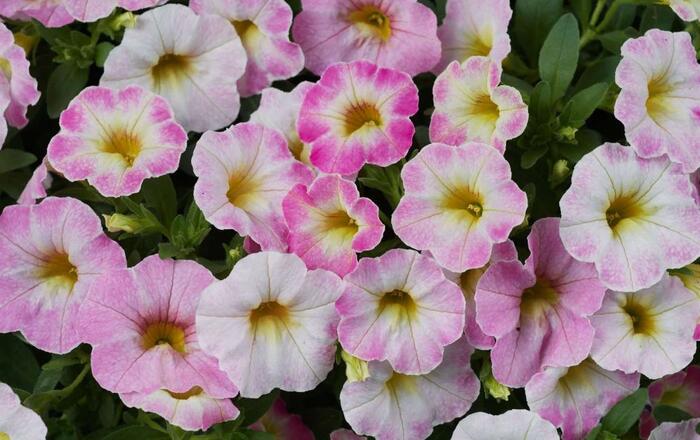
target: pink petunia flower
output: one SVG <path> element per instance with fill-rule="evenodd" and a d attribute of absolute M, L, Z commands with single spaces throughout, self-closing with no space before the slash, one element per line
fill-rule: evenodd
<path fill-rule="evenodd" d="M 338 175 L 325 175 L 317 178 L 310 186 L 298 185 L 291 189 L 283 201 L 284 216 L 289 228 L 289 250 L 301 257 L 309 269 L 323 268 L 343 277 L 357 267 L 357 253 L 373 249 L 381 241 L 384 231 L 384 226 L 378 216 L 378 208 L 370 199 L 361 197 L 354 183 L 344 179 Z"/>
<path fill-rule="evenodd" d="M 697 0 L 661 0 L 660 3 L 664 3 L 669 5 L 674 12 L 684 21 L 689 22 L 698 20 L 700 13 L 700 2 Z"/>
<path fill-rule="evenodd" d="M 601 281 L 610 289 L 622 291 L 633 291 L 652 286 L 660 280 L 666 269 L 681 267 L 700 257 L 700 243 L 695 237 L 700 237 L 700 212 L 693 199 L 693 190 L 688 176 L 681 172 L 680 167 L 663 158 L 645 159 L 638 157 L 632 148 L 616 144 L 606 143 L 587 154 L 577 163 L 572 176 L 572 184 L 560 201 L 562 217 L 560 235 L 566 249 L 577 261 L 594 262 Z"/>
<path fill-rule="evenodd" d="M 440 41 L 437 36 L 437 18 L 431 10 L 415 0 L 342 0 L 338 1 L 316 0 L 302 0 L 303 11 L 295 18 L 292 31 L 295 40 L 302 46 L 306 59 L 306 67 L 318 76 L 329 66 L 340 61 L 349 62 L 364 59 L 370 60 L 381 66 L 399 70 L 412 76 L 430 70 L 439 61 L 441 49 Z"/>
<path fill-rule="evenodd" d="M 293 16 L 291 8 L 285 0 L 190 0 L 190 7 L 199 14 L 214 14 L 222 16 L 231 22 L 241 40 L 247 55 L 246 73 L 238 81 L 238 88 L 241 95 L 245 97 L 257 94 L 276 80 L 286 79 L 296 75 L 304 68 L 304 54 L 299 46 L 288 39 Z"/>
<path fill-rule="evenodd" d="M 547 218 L 535 221 L 528 239 L 530 254 L 524 265 L 517 261 L 500 261 L 489 266 L 477 285 L 476 302 L 476 320 L 484 333 L 495 337 L 496 341 L 491 356 L 494 377 L 500 382 L 511 387 L 522 387 L 537 373 L 547 366 L 564 367 L 577 365 L 588 356 L 593 342 L 593 327 L 587 317 L 599 309 L 606 289 L 598 280 L 593 265 L 576 261 L 565 250 L 559 237 L 559 219 Z"/>
<path fill-rule="evenodd" d="M 697 431 L 697 428 L 700 423 L 700 418 L 696 418 L 677 423 L 665 422 L 651 432 L 649 440 L 700 440 L 700 435 Z"/>
<path fill-rule="evenodd" d="M 700 141 L 696 135 L 700 124 L 700 69 L 690 35 L 685 32 L 673 33 L 652 28 L 642 37 L 627 40 L 621 48 L 623 57 L 616 70 L 616 83 L 622 89 L 615 104 L 615 116 L 624 124 L 626 137 L 639 156 L 646 158 L 668 155 L 671 160 L 681 164 L 685 172 L 692 172 L 700 167 Z"/>
<path fill-rule="evenodd" d="M 406 192 L 392 216 L 392 224 L 395 232 L 404 242 L 415 249 L 429 250 L 441 266 L 453 272 L 461 272 L 482 267 L 489 262 L 494 244 L 506 241 L 512 229 L 523 222 L 527 205 L 526 195 L 511 179 L 510 165 L 499 152 L 485 144 L 469 143 L 457 147 L 440 144 L 431 144 L 425 147 L 403 167 L 401 175 Z"/>
<path fill-rule="evenodd" d="M 39 198 L 40 199 L 47 197 L 47 190 L 51 185 L 53 181 L 53 177 L 49 172 L 46 156 L 34 171 L 30 179 L 25 186 L 17 201 L 18 204 L 35 204 Z"/>
<path fill-rule="evenodd" d="M 337 314 L 333 305 L 342 292 L 343 284 L 337 275 L 321 269 L 308 271 L 297 255 L 272 252 L 261 252 L 247 256 L 239 261 L 226 279 L 213 283 L 203 294 L 197 310 L 197 329 L 203 348 L 217 358 L 221 367 L 240 388 L 242 397 L 256 398 L 276 388 L 298 392 L 311 390 L 323 381 L 332 368 L 335 360 Z"/>
<path fill-rule="evenodd" d="M 244 48 L 230 23 L 220 16 L 210 15 L 199 16 L 184 5 L 170 4 L 149 11 L 139 16 L 136 26 L 126 30 L 121 44 L 111 51 L 106 61 L 100 85 L 117 88 L 129 85 L 139 85 L 167 99 L 173 108 L 177 119 L 186 130 L 199 132 L 221 129 L 234 121 L 239 112 L 240 102 L 236 84 L 245 71 L 246 57 Z"/>
<path fill-rule="evenodd" d="M 458 424 L 451 440 L 471 440 L 475 439 L 484 440 L 559 440 L 559 436 L 555 427 L 535 413 L 525 410 L 510 410 L 502 414 L 495 415 L 479 412 L 468 415 Z"/>
<path fill-rule="evenodd" d="M 0 15 L 5 17 L 23 20 L 35 19 L 47 27 L 54 28 L 64 26 L 74 21 L 74 18 L 69 14 L 64 5 L 64 0 L 4 0 L 0 6 Z"/>
<path fill-rule="evenodd" d="M 0 383 L 0 438 L 7 440 L 45 440 L 47 433 L 47 428 L 40 416 L 31 410 L 21 405 L 19 397 L 14 392 L 6 383 Z"/>
<path fill-rule="evenodd" d="M 35 205 L 16 205 L 5 208 L 0 218 L 0 332 L 20 331 L 31 344 L 45 351 L 56 353 L 67 353 L 84 341 L 78 330 L 79 309 L 87 294 L 89 288 L 96 280 L 100 274 L 126 267 L 124 251 L 104 234 L 98 216 L 86 205 L 76 199 L 50 197 Z"/>
<path fill-rule="evenodd" d="M 199 140 L 194 151 L 192 161 L 194 172 L 198 179 L 194 188 L 194 199 L 208 221 L 220 229 L 233 229 L 243 236 L 249 236 L 265 250 L 286 251 L 288 230 L 283 218 L 282 200 L 296 184 L 308 184 L 314 179 L 311 170 L 293 158 L 283 137 L 276 131 L 255 123 L 242 123 L 234 126 L 223 132 L 206 132 Z"/>
<path fill-rule="evenodd" d="M 429 436 L 434 426 L 448 422 L 466 413 L 479 395 L 479 382 L 470 366 L 469 360 L 473 350 L 463 337 L 445 348 L 445 356 L 441 363 L 431 371 L 421 375 L 406 375 L 394 372 L 388 362 L 369 362 L 369 378 L 363 381 L 346 382 L 340 393 L 340 402 L 345 418 L 356 433 L 374 436 L 378 440 L 422 440 Z"/>
<path fill-rule="evenodd" d="M 99 19 L 107 16 L 117 7 L 132 11 L 153 7 L 166 1 L 167 0 L 61 0 L 64 6 L 70 15 L 80 22 L 93 22 Z"/>
<path fill-rule="evenodd" d="M 314 436 L 312 432 L 303 422 L 299 415 L 288 412 L 285 403 L 281 398 L 277 398 L 268 411 L 255 423 L 250 428 L 256 431 L 264 432 L 272 434 L 276 440 L 314 440 Z"/>
<path fill-rule="evenodd" d="M 199 388 L 212 398 L 224 398 L 236 396 L 238 390 L 218 367 L 216 359 L 202 351 L 195 328 L 195 310 L 203 290 L 215 280 L 208 270 L 194 261 L 162 259 L 156 254 L 144 259 L 132 268 L 113 271 L 103 275 L 91 290 L 81 309 L 81 337 L 93 346 L 91 359 L 93 376 L 103 388 L 116 393 L 141 393 L 145 396 L 134 397 L 134 403 L 146 404 L 151 399 L 148 395 L 161 389 L 174 393 L 193 393 Z"/>
<path fill-rule="evenodd" d="M 357 61 L 350 63 L 337 63 L 326 69 L 321 78 L 305 95 L 298 121 L 298 132 L 301 140 L 311 146 L 310 161 L 322 171 L 329 173 L 349 174 L 357 172 L 366 163 L 385 166 L 395 163 L 404 157 L 411 145 L 415 129 L 410 119 L 418 110 L 418 91 L 408 74 L 391 69 L 381 68 L 369 61 Z"/>
<path fill-rule="evenodd" d="M 639 424 L 640 437 L 644 439 L 648 438 L 652 430 L 658 425 L 653 415 L 654 408 L 661 405 L 667 405 L 681 410 L 693 417 L 700 417 L 700 367 L 696 365 L 691 365 L 687 369 L 665 377 L 651 383 L 648 388 L 650 405 L 643 410 Z"/>
<path fill-rule="evenodd" d="M 9 105 L 4 112 L 5 119 L 10 126 L 22 128 L 29 122 L 26 116 L 28 107 L 37 103 L 41 95 L 38 89 L 37 81 L 32 77 L 29 71 L 30 64 L 26 57 L 24 49 L 16 44 L 12 32 L 0 21 L 0 77 L 4 77 L 0 83 L 0 87 L 5 88 L 9 85 Z M 0 108 L 4 100 L 0 97 Z M 0 92 L 3 97 L 5 92 Z"/>

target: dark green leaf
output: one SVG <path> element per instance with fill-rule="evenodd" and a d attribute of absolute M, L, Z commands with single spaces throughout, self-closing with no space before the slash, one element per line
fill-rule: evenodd
<path fill-rule="evenodd" d="M 86 86 L 88 79 L 88 69 L 79 67 L 76 63 L 69 62 L 60 65 L 55 69 L 49 78 L 47 89 L 47 111 L 50 117 L 56 119 L 62 111 L 66 109 L 71 100 Z"/>
<path fill-rule="evenodd" d="M 552 110 L 552 101 L 551 88 L 548 82 L 541 81 L 534 87 L 530 100 L 530 114 L 532 120 L 541 122 L 546 121 L 552 118 L 553 111 Z"/>
<path fill-rule="evenodd" d="M 648 30 L 654 28 L 665 30 L 671 30 L 674 21 L 676 16 L 672 9 L 665 5 L 650 5 L 645 8 L 639 28 L 640 32 L 644 33 Z"/>
<path fill-rule="evenodd" d="M 147 206 L 154 209 L 157 216 L 163 225 L 169 227 L 172 221 L 175 217 L 177 213 L 177 195 L 172 180 L 168 175 L 150 179 L 144 181 L 141 192 L 143 194 L 145 202 Z"/>
<path fill-rule="evenodd" d="M 623 30 L 616 30 L 598 36 L 597 38 L 605 49 L 610 52 L 619 55 L 622 44 L 629 39 L 638 37 L 639 33 L 635 29 L 630 27 Z"/>
<path fill-rule="evenodd" d="M 628 432 L 633 425 L 637 422 L 645 406 L 648 396 L 647 388 L 643 388 L 638 390 L 634 393 L 616 404 L 601 421 L 604 429 L 616 435 L 622 435 Z"/>
<path fill-rule="evenodd" d="M 31 164 L 37 161 L 37 157 L 32 154 L 24 151 L 13 149 L 2 149 L 0 152 L 0 174 L 22 168 Z"/>
<path fill-rule="evenodd" d="M 115 47 L 112 43 L 104 41 L 100 43 L 96 46 L 95 53 L 95 63 L 97 67 L 103 67 L 111 51 Z"/>
<path fill-rule="evenodd" d="M 660 405 L 655 407 L 653 411 L 653 415 L 659 425 L 660 424 L 666 422 L 676 423 L 691 419 L 693 416 L 678 408 L 672 406 L 666 405 Z"/>
<path fill-rule="evenodd" d="M 59 382 L 63 374 L 63 369 L 51 369 L 49 370 L 42 370 L 34 386 L 33 391 L 34 394 L 38 394 L 43 393 L 54 390 Z"/>
<path fill-rule="evenodd" d="M 636 12 L 637 6 L 632 4 L 623 4 L 618 10 L 615 15 L 613 22 L 613 29 L 622 29 L 628 27 L 632 25 L 636 17 Z"/>
<path fill-rule="evenodd" d="M 12 387 L 21 389 L 27 391 L 33 390 L 34 384 L 40 372 L 39 366 L 29 346 L 20 340 L 12 334 L 0 334 L 0 370 L 0 382 L 6 383 Z"/>
<path fill-rule="evenodd" d="M 537 65 L 537 57 L 544 41 L 552 26 L 563 13 L 563 0 L 518 0 L 515 5 L 515 10 L 513 22 L 513 36 L 512 41 L 517 44 L 519 42 L 531 65 Z"/>
<path fill-rule="evenodd" d="M 571 0 L 570 3 L 573 11 L 578 19 L 582 25 L 582 28 L 585 29 L 588 27 L 588 23 L 592 8 L 593 1 L 589 0 Z"/>
<path fill-rule="evenodd" d="M 541 158 L 548 152 L 549 148 L 548 144 L 542 144 L 529 149 L 524 152 L 521 158 L 521 167 L 524 169 L 528 169 L 535 165 L 539 160 Z"/>
<path fill-rule="evenodd" d="M 166 434 L 150 428 L 141 426 L 131 426 L 119 428 L 104 436 L 101 440 L 132 440 L 136 439 L 141 440 L 169 440 L 169 436 Z"/>
<path fill-rule="evenodd" d="M 560 119 L 562 126 L 577 128 L 581 127 L 603 100 L 608 90 L 608 85 L 604 83 L 598 83 L 579 92 L 571 98 L 571 99 L 565 106 L 561 114 Z"/>
<path fill-rule="evenodd" d="M 247 426 L 255 422 L 267 412 L 279 395 L 279 390 L 275 390 L 256 399 L 244 398 L 238 398 L 235 402 L 236 406 L 241 410 L 244 419 L 242 425 Z"/>
<path fill-rule="evenodd" d="M 576 132 L 576 145 L 566 145 L 560 149 L 560 153 L 568 160 L 575 164 L 585 155 L 597 147 L 602 143 L 602 138 L 600 134 L 592 129 L 582 128 Z"/>
<path fill-rule="evenodd" d="M 602 83 L 611 84 L 614 82 L 615 72 L 620 60 L 619 56 L 615 55 L 604 58 L 584 70 L 574 88 L 574 94 L 597 83 Z"/>
<path fill-rule="evenodd" d="M 579 34 L 578 23 L 573 14 L 567 13 L 560 18 L 551 29 L 541 49 L 538 64 L 541 79 L 549 83 L 552 89 L 552 99 L 556 100 L 563 96 L 572 80 L 577 66 L 579 54 Z"/>

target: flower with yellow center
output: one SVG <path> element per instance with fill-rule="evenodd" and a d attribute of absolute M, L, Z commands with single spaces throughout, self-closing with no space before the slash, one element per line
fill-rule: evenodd
<path fill-rule="evenodd" d="M 47 428 L 40 416 L 31 410 L 21 405 L 20 400 L 9 385 L 0 382 L 0 440 L 46 440 Z"/>

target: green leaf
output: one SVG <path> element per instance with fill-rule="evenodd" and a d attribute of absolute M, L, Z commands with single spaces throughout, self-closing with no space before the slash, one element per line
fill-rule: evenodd
<path fill-rule="evenodd" d="M 684 421 L 693 418 L 690 414 L 678 408 L 672 406 L 666 405 L 660 405 L 655 407 L 653 411 L 653 415 L 659 425 L 660 424 L 666 422 L 676 423 Z"/>
<path fill-rule="evenodd" d="M 606 83 L 598 83 L 575 94 L 565 106 L 560 117 L 561 125 L 576 128 L 581 127 L 604 99 L 609 87 Z"/>
<path fill-rule="evenodd" d="M 575 164 L 586 154 L 590 152 L 602 143 L 602 137 L 597 131 L 586 128 L 582 128 L 576 132 L 576 145 L 566 145 L 560 149 L 560 153 L 571 162 Z"/>
<path fill-rule="evenodd" d="M 529 102 L 531 94 L 533 90 L 533 86 L 526 81 L 511 75 L 504 73 L 502 76 L 502 84 L 507 85 L 513 87 L 518 90 L 521 94 L 525 102 Z"/>
<path fill-rule="evenodd" d="M 614 55 L 602 59 L 584 70 L 574 88 L 573 92 L 576 93 L 597 83 L 601 83 L 612 84 L 614 81 L 616 69 L 621 59 L 618 55 Z"/>
<path fill-rule="evenodd" d="M 277 390 L 272 391 L 272 392 L 255 399 L 245 398 L 238 398 L 235 402 L 236 407 L 242 412 L 243 421 L 242 426 L 248 426 L 253 423 L 254 423 L 268 411 L 279 395 L 279 391 Z"/>
<path fill-rule="evenodd" d="M 572 80 L 577 66 L 579 55 L 579 34 L 578 23 L 573 14 L 567 13 L 558 20 L 549 33 L 541 49 L 538 63 L 541 80 L 548 82 L 552 89 L 552 99 L 556 100 L 563 96 Z"/>
<path fill-rule="evenodd" d="M 644 408 L 648 398 L 648 392 L 646 387 L 638 390 L 634 393 L 616 404 L 602 420 L 602 425 L 604 429 L 619 436 L 627 433 L 630 429 L 638 420 Z"/>
<path fill-rule="evenodd" d="M 524 152 L 521 158 L 521 167 L 524 169 L 528 169 L 534 166 L 549 150 L 549 144 L 542 144 L 529 149 Z"/>
<path fill-rule="evenodd" d="M 47 88 L 47 111 L 50 117 L 54 119 L 58 117 L 62 111 L 66 109 L 71 100 L 85 87 L 88 81 L 88 75 L 89 69 L 85 68 L 80 68 L 76 63 L 68 62 L 58 66 L 53 72 L 49 78 Z"/>
<path fill-rule="evenodd" d="M 0 174 L 9 172 L 29 165 L 37 161 L 37 157 L 30 153 L 24 151 L 13 149 L 2 149 L 0 152 Z"/>
<path fill-rule="evenodd" d="M 620 54 L 620 49 L 623 43 L 629 39 L 638 37 L 639 33 L 633 28 L 629 27 L 623 30 L 615 30 L 598 36 L 597 38 L 605 49 L 610 52 L 616 54 Z"/>
<path fill-rule="evenodd" d="M 547 121 L 552 118 L 553 111 L 552 110 L 552 99 L 551 88 L 548 82 L 542 81 L 537 83 L 530 97 L 530 114 L 533 121 L 538 121 L 540 122 Z"/>
<path fill-rule="evenodd" d="M 166 175 L 157 178 L 147 179 L 143 184 L 141 192 L 144 197 L 145 202 L 147 206 L 154 209 L 157 216 L 165 227 L 169 227 L 172 221 L 175 217 L 177 213 L 177 196 L 171 177 Z"/>
<path fill-rule="evenodd" d="M 96 46 L 95 53 L 95 62 L 96 66 L 101 68 L 104 66 L 105 62 L 111 51 L 115 47 L 111 42 L 103 41 Z"/>
<path fill-rule="evenodd" d="M 533 66 L 537 63 L 537 57 L 548 33 L 556 21 L 564 13 L 563 4 L 563 0 L 518 0 L 515 5 L 515 10 L 513 24 L 513 42 L 517 44 L 519 42 L 528 59 Z"/>
<path fill-rule="evenodd" d="M 12 334 L 0 334 L 0 367 L 0 382 L 4 382 L 14 388 L 19 388 L 26 391 L 31 391 L 40 372 L 39 366 L 29 346 Z"/>
<path fill-rule="evenodd" d="M 166 434 L 150 428 L 142 426 L 131 426 L 127 427 L 121 427 L 102 437 L 102 440 L 132 440 L 136 439 L 141 440 L 169 440 L 169 436 Z"/>
<path fill-rule="evenodd" d="M 644 33 L 648 30 L 653 28 L 665 30 L 671 30 L 673 24 L 676 16 L 672 9 L 665 5 L 650 5 L 645 8 L 639 28 L 640 32 Z"/>
<path fill-rule="evenodd" d="M 589 18 L 591 13 L 593 1 L 589 0 L 570 0 L 571 8 L 578 19 L 581 23 L 584 29 L 588 27 Z"/>

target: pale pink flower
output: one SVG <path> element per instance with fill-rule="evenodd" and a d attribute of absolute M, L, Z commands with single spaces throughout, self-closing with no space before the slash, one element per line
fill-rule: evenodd
<path fill-rule="evenodd" d="M 664 3 L 669 5 L 674 12 L 684 21 L 689 22 L 698 20 L 700 13 L 700 2 L 697 0 L 660 0 L 660 3 Z"/>
<path fill-rule="evenodd" d="M 92 22 L 107 16 L 117 7 L 132 11 L 148 8 L 164 3 L 167 0 L 61 0 L 64 6 L 70 15 L 71 15 L 77 20 L 83 22 Z"/>
<path fill-rule="evenodd" d="M 25 20 L 35 19 L 47 27 L 55 28 L 64 26 L 74 21 L 74 19 L 65 8 L 64 4 L 64 0 L 4 0 L 0 6 L 0 15 L 10 18 Z"/>
<path fill-rule="evenodd" d="M 555 427 L 535 413 L 525 410 L 510 410 L 497 416 L 481 412 L 471 414 L 464 418 L 457 426 L 451 440 L 559 440 L 559 436 Z"/>
<path fill-rule="evenodd" d="M 9 86 L 9 105 L 4 112 L 5 119 L 10 126 L 22 128 L 29 122 L 26 116 L 28 107 L 37 103 L 41 95 L 38 89 L 37 81 L 32 77 L 29 71 L 30 64 L 26 57 L 24 49 L 16 44 L 12 32 L 0 21 L 0 77 L 4 77 L 0 84 L 0 89 Z M 2 97 L 7 92 L 0 92 L 0 108 L 3 101 Z"/>
<path fill-rule="evenodd" d="M 700 367 L 696 365 L 691 365 L 685 370 L 664 377 L 651 383 L 648 387 L 650 405 L 644 410 L 641 416 L 639 425 L 640 437 L 645 439 L 649 437 L 650 431 L 658 425 L 653 414 L 653 410 L 658 406 L 665 405 L 673 407 L 681 410 L 693 417 L 700 417 Z"/>
<path fill-rule="evenodd" d="M 700 418 L 696 418 L 677 423 L 665 422 L 651 432 L 649 440 L 700 440 L 700 435 L 697 431 L 697 428 L 700 423 Z"/>
<path fill-rule="evenodd" d="M 35 204 L 40 199 L 47 197 L 47 190 L 51 185 L 53 181 L 53 177 L 49 172 L 47 159 L 45 157 L 33 173 L 19 197 L 18 196 L 17 204 Z"/>
<path fill-rule="evenodd" d="M 21 405 L 19 397 L 14 392 L 6 383 L 0 383 L 0 438 L 11 440 L 45 440 L 47 433 L 47 428 L 39 415 L 27 408 Z"/>

